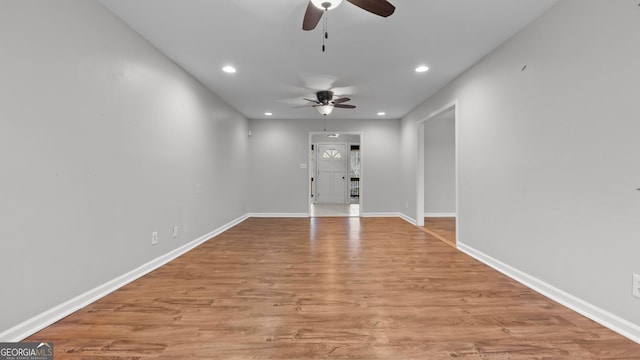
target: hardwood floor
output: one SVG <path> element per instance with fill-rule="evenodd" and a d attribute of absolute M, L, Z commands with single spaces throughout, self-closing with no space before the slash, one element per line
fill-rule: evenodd
<path fill-rule="evenodd" d="M 619 335 L 509 279 L 400 219 L 350 218 L 279 219 L 251 218 L 172 262 L 32 336 L 27 341 L 54 341 L 55 359 L 420 359 L 640 359 L 640 345 Z"/>
<path fill-rule="evenodd" d="M 425 217 L 423 230 L 433 236 L 455 248 L 456 246 L 456 217 Z"/>

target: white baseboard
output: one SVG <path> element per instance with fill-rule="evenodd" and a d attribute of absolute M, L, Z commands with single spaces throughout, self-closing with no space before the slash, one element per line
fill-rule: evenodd
<path fill-rule="evenodd" d="M 293 218 L 307 217 L 311 216 L 307 213 L 250 213 L 246 216 L 248 217 L 263 218 Z"/>
<path fill-rule="evenodd" d="M 502 273 L 547 297 L 573 310 L 610 329 L 640 344 L 640 326 L 619 317 L 607 311 L 555 287 L 543 281 L 510 266 L 465 244 L 458 243 L 457 248 L 461 251 Z"/>
<path fill-rule="evenodd" d="M 413 225 L 417 226 L 417 221 L 414 219 L 402 213 L 398 213 L 398 216 L 402 219 Z"/>
<path fill-rule="evenodd" d="M 399 217 L 401 213 L 395 212 L 368 212 L 364 213 L 365 212 L 361 213 L 361 217 L 370 217 L 368 218 L 375 217 L 383 218 L 394 217 Z"/>
<path fill-rule="evenodd" d="M 135 269 L 65 302 L 54 307 L 38 315 L 0 333 L 0 342 L 18 342 L 78 310 L 94 302 L 133 281 L 164 265 L 191 250 L 199 245 L 216 236 L 247 219 L 249 215 L 244 215 L 222 226 L 217 229 L 163 255 L 146 263 Z"/>
<path fill-rule="evenodd" d="M 433 218 L 456 217 L 456 213 L 425 213 L 424 216 Z"/>
<path fill-rule="evenodd" d="M 399 217 L 400 215 L 399 213 L 395 212 L 382 212 L 378 213 L 361 213 L 361 217 L 378 217 L 382 218 L 389 217 Z"/>

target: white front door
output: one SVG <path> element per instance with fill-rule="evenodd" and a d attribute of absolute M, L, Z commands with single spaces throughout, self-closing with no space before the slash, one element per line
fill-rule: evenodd
<path fill-rule="evenodd" d="M 318 171 L 317 182 L 317 203 L 347 204 L 347 180 L 346 178 L 348 153 L 346 144 L 318 144 L 317 159 L 317 167 Z"/>

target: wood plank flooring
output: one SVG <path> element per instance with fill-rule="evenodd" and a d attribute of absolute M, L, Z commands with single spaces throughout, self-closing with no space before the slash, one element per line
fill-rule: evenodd
<path fill-rule="evenodd" d="M 32 336 L 27 341 L 54 341 L 55 359 L 449 359 L 640 359 L 640 346 L 509 279 L 400 219 L 350 218 L 279 219 L 251 218 L 172 262 Z"/>
<path fill-rule="evenodd" d="M 433 236 L 455 248 L 456 246 L 456 217 L 425 217 L 423 230 Z"/>

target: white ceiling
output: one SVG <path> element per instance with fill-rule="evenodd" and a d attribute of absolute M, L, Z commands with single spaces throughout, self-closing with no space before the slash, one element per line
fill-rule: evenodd
<path fill-rule="evenodd" d="M 558 0 L 390 0 L 396 7 L 395 14 L 385 19 L 367 12 L 345 1 L 336 9 L 329 12 L 328 23 L 329 36 L 326 52 L 322 52 L 322 22 L 313 32 L 300 30 L 308 0 L 99 0 L 107 7 L 161 51 L 215 93 L 248 118 L 254 119 L 265 118 L 264 112 L 272 112 L 274 118 L 291 119 L 322 118 L 314 108 L 291 108 L 297 105 L 308 105 L 303 97 L 315 98 L 315 91 L 332 89 L 336 94 L 350 97 L 356 109 L 336 109 L 329 117 L 347 119 L 375 119 L 378 112 L 386 112 L 385 118 L 400 118 L 452 80 L 555 4 Z M 226 74 L 220 69 L 230 63 L 238 69 L 236 74 Z M 418 75 L 414 70 L 420 64 L 429 65 L 430 71 Z"/>

